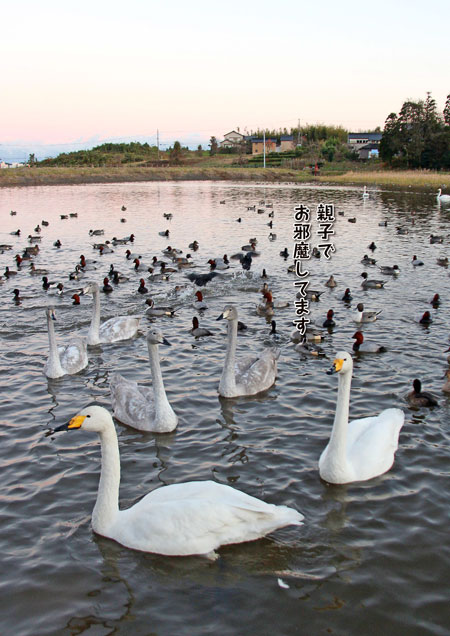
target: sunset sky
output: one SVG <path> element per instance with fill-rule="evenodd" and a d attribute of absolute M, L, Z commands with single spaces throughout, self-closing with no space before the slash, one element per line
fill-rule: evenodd
<path fill-rule="evenodd" d="M 450 89 L 450 58 L 448 42 L 449 0 L 368 2 L 359 0 L 304 2 L 297 0 L 230 0 L 221 3 L 214 0 L 116 0 L 38 1 L 22 0 L 3 4 L 0 30 L 2 47 L 0 145 L 4 144 L 34 141 L 49 144 L 80 142 L 86 139 L 151 136 L 159 129 L 161 141 L 219 138 L 232 129 L 278 128 L 318 122 L 341 125 L 354 131 L 383 126 L 388 113 L 399 110 L 406 99 L 424 99 L 430 90 L 441 112 Z"/>

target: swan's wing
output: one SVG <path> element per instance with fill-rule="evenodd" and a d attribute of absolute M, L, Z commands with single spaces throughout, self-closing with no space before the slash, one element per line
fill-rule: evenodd
<path fill-rule="evenodd" d="M 131 338 L 135 335 L 138 329 L 141 318 L 140 316 L 120 316 L 109 319 L 100 325 L 99 332 L 101 342 L 114 342 Z"/>
<path fill-rule="evenodd" d="M 275 351 L 267 348 L 259 357 L 249 357 L 241 361 L 236 364 L 236 384 L 245 387 L 245 394 L 254 394 L 258 392 L 263 391 L 270 387 L 275 381 L 277 370 L 277 359 L 279 355 L 279 351 Z"/>
<path fill-rule="evenodd" d="M 82 338 L 74 338 L 67 345 L 59 346 L 58 348 L 58 352 L 63 369 L 69 374 L 74 374 L 85 368 L 88 363 L 86 340 Z"/>
<path fill-rule="evenodd" d="M 147 387 L 140 386 L 134 381 L 126 379 L 118 373 L 115 373 L 110 376 L 110 382 L 111 400 L 113 408 L 113 414 L 119 421 L 139 430 L 152 430 L 151 425 L 154 418 L 154 406 L 152 390 Z"/>
<path fill-rule="evenodd" d="M 404 422 L 404 414 L 402 410 L 394 408 L 381 412 L 378 416 L 365 418 L 349 422 L 347 438 L 347 449 L 349 460 L 362 481 L 384 473 L 392 466 L 395 452 L 398 446 L 399 434 Z"/>
<path fill-rule="evenodd" d="M 257 539 L 278 528 L 292 524 L 300 526 L 303 516 L 295 510 L 286 507 L 269 504 L 228 487 L 208 481 L 209 482 L 190 482 L 161 488 L 152 492 L 130 509 L 120 513 L 117 540 L 131 547 L 162 554 L 182 555 L 193 554 L 208 554 L 222 545 Z"/>

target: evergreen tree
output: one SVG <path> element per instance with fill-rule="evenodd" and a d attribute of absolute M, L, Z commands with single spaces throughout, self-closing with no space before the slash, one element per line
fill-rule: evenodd
<path fill-rule="evenodd" d="M 212 136 L 210 139 L 210 145 L 209 143 L 210 149 L 210 155 L 213 156 L 217 154 L 218 149 L 218 145 L 217 140 L 215 136 Z"/>

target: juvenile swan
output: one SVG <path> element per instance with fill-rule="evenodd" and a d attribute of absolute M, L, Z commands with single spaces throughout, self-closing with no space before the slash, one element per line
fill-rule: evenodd
<path fill-rule="evenodd" d="M 382 411 L 379 415 L 360 419 L 349 422 L 349 410 L 350 392 L 353 363 L 351 355 L 344 351 L 339 351 L 331 369 L 328 373 L 339 373 L 338 394 L 335 417 L 330 439 L 319 460 L 319 471 L 321 478 L 330 483 L 341 484 L 367 480 L 387 472 L 393 464 L 395 452 L 398 446 L 398 436 L 404 422 L 404 414 L 402 410 L 393 408 Z"/>
<path fill-rule="evenodd" d="M 58 378 L 68 374 L 74 374 L 85 368 L 88 364 L 87 347 L 85 339 L 81 338 L 73 338 L 63 346 L 57 347 L 53 321 L 56 320 L 55 312 L 53 307 L 46 307 L 46 313 L 49 342 L 49 355 L 44 370 L 46 376 L 52 379 Z"/>
<path fill-rule="evenodd" d="M 238 324 L 238 314 L 236 308 L 232 305 L 227 305 L 217 320 L 224 319 L 228 320 L 228 327 L 227 348 L 224 366 L 218 389 L 219 395 L 226 397 L 233 397 L 256 394 L 265 390 L 272 386 L 275 382 L 277 370 L 277 359 L 279 355 L 279 350 L 266 349 L 258 356 L 249 356 L 237 362 L 235 360 Z"/>
<path fill-rule="evenodd" d="M 289 525 L 302 525 L 303 515 L 291 508 L 269 504 L 233 488 L 210 481 L 196 481 L 174 484 L 155 489 L 130 508 L 119 511 L 120 457 L 117 437 L 112 418 L 107 410 L 98 406 L 92 406 L 84 409 L 68 423 L 58 427 L 54 431 L 81 429 L 98 433 L 101 441 L 102 455 L 101 474 L 96 502 L 92 515 L 92 529 L 98 534 L 116 541 L 122 545 L 132 549 L 172 556 L 201 555 L 211 558 L 217 558 L 215 551 L 222 545 L 238 543 L 258 539 L 279 528 Z"/>
<path fill-rule="evenodd" d="M 138 430 L 166 433 L 176 429 L 178 419 L 168 401 L 164 386 L 160 365 L 158 344 L 170 345 L 159 330 L 156 329 L 148 332 L 147 341 L 153 386 L 153 390 L 147 387 L 139 386 L 136 382 L 126 379 L 118 373 L 114 373 L 110 378 L 110 390 L 114 416 L 120 421 Z"/>
<path fill-rule="evenodd" d="M 91 323 L 87 338 L 88 345 L 96 345 L 102 343 L 111 343 L 132 338 L 137 332 L 141 318 L 140 316 L 120 316 L 111 318 L 100 325 L 100 301 L 99 288 L 98 284 L 94 282 L 90 282 L 83 290 L 83 294 L 92 294 L 93 298 L 93 311 Z"/>

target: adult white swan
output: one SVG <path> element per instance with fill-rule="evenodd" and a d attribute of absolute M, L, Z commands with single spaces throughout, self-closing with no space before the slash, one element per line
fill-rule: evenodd
<path fill-rule="evenodd" d="M 58 347 L 56 341 L 53 321 L 56 320 L 55 312 L 53 307 L 46 307 L 46 313 L 49 342 L 49 353 L 44 370 L 46 376 L 52 379 L 58 378 L 68 374 L 75 374 L 87 366 L 88 362 L 86 339 L 80 338 L 73 338 L 65 345 Z"/>
<path fill-rule="evenodd" d="M 88 345 L 96 345 L 102 343 L 111 343 L 132 338 L 137 332 L 141 318 L 140 316 L 120 316 L 111 318 L 100 325 L 100 298 L 99 287 L 96 282 L 90 282 L 83 290 L 83 294 L 91 294 L 93 297 L 93 311 L 91 323 L 87 337 L 87 341 Z"/>
<path fill-rule="evenodd" d="M 215 550 L 223 545 L 255 540 L 279 528 L 289 525 L 301 525 L 303 515 L 291 508 L 269 504 L 228 486 L 209 481 L 195 481 L 161 487 L 149 493 L 130 508 L 119 511 L 120 457 L 117 437 L 112 418 L 107 410 L 98 406 L 91 406 L 84 409 L 67 424 L 57 427 L 55 431 L 80 429 L 99 433 L 102 453 L 101 473 L 96 503 L 92 515 L 92 528 L 96 533 L 114 540 L 128 548 L 170 556 L 202 555 L 212 559 L 217 557 Z"/>
<path fill-rule="evenodd" d="M 256 394 L 265 390 L 274 384 L 277 371 L 277 360 L 280 350 L 266 349 L 258 356 L 247 356 L 236 363 L 235 359 L 238 324 L 238 314 L 236 308 L 232 305 L 227 305 L 222 313 L 217 319 L 228 319 L 228 332 L 226 356 L 223 370 L 218 389 L 219 395 L 226 397 L 233 397 Z"/>
<path fill-rule="evenodd" d="M 349 422 L 349 412 L 350 392 L 353 363 L 351 355 L 344 351 L 339 351 L 333 364 L 333 368 L 327 373 L 339 373 L 338 394 L 335 417 L 330 439 L 319 460 L 319 473 L 322 478 L 330 483 L 341 484 L 367 480 L 387 472 L 393 464 L 395 452 L 398 446 L 398 436 L 404 422 L 404 414 L 402 410 L 393 408 L 382 411 L 379 415 L 360 419 Z"/>
<path fill-rule="evenodd" d="M 442 194 L 442 190 L 440 189 L 438 189 L 437 198 L 439 202 L 446 203 L 450 203 L 450 195 L 444 194 Z"/>
<path fill-rule="evenodd" d="M 126 379 L 118 373 L 112 374 L 110 378 L 110 390 L 114 416 L 120 421 L 138 430 L 166 433 L 176 429 L 178 419 L 167 398 L 164 386 L 160 365 L 158 344 L 171 345 L 156 328 L 147 334 L 147 341 L 153 387 L 153 391 L 150 387 L 139 386 L 136 382 Z"/>

